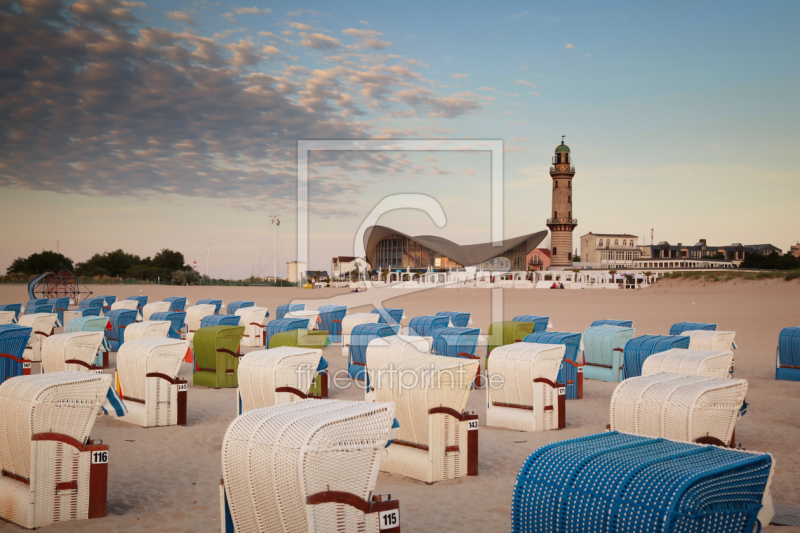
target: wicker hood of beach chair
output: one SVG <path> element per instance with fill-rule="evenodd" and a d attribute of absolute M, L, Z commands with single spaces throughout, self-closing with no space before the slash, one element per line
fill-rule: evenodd
<path fill-rule="evenodd" d="M 238 351 L 244 331 L 244 326 L 213 326 L 198 330 L 194 338 L 195 371 L 193 375 L 193 384 L 214 388 L 233 388 L 237 386 L 237 372 L 240 355 Z"/>
<path fill-rule="evenodd" d="M 323 349 L 330 344 L 327 330 L 315 330 L 298 329 L 276 333 L 270 338 L 269 349 L 285 346 L 315 349 Z"/>
<path fill-rule="evenodd" d="M 342 357 L 349 357 L 349 348 L 351 341 L 352 330 L 357 326 L 363 324 L 378 323 L 380 318 L 379 315 L 372 313 L 353 313 L 355 314 L 346 315 L 342 321 L 342 333 L 341 337 L 342 341 Z"/>
<path fill-rule="evenodd" d="M 42 370 L 46 373 L 68 371 L 94 373 L 103 373 L 102 366 L 95 365 L 96 359 L 103 346 L 104 336 L 103 331 L 81 331 L 54 335 L 43 340 L 42 347 Z"/>
<path fill-rule="evenodd" d="M 103 299 L 103 304 L 102 311 L 104 315 L 111 310 L 111 306 L 116 302 L 117 297 L 112 295 L 105 295 L 100 297 Z"/>
<path fill-rule="evenodd" d="M 379 323 L 390 324 L 400 324 L 401 320 L 405 318 L 404 309 L 390 308 L 379 308 L 371 310 L 371 313 L 379 315 Z"/>
<path fill-rule="evenodd" d="M 549 317 L 533 315 L 520 315 L 513 318 L 512 321 L 521 322 L 532 322 L 535 324 L 535 328 L 534 333 L 544 332 L 547 330 L 550 319 Z"/>
<path fill-rule="evenodd" d="M 640 376 L 642 367 L 647 358 L 654 354 L 662 352 L 674 348 L 688 349 L 690 347 L 689 338 L 683 335 L 641 335 L 643 336 L 633 338 L 625 345 L 624 354 L 624 363 L 623 375 L 627 378 Z"/>
<path fill-rule="evenodd" d="M 582 531 L 611 532 L 643 531 L 665 533 L 753 533 L 763 502 L 767 503 L 773 460 L 769 454 L 728 449 L 625 434 L 614 431 L 544 445 L 527 458 L 518 475 L 512 499 L 512 533 L 549 531 L 559 533 Z"/>
<path fill-rule="evenodd" d="M 445 316 L 421 316 L 410 319 L 408 335 L 412 336 L 429 336 L 436 330 L 450 327 L 450 318 Z"/>
<path fill-rule="evenodd" d="M 163 338 L 167 338 L 171 328 L 171 321 L 144 320 L 144 321 L 135 323 L 126 327 L 125 332 L 125 341 L 126 343 L 131 341 L 154 337 Z"/>
<path fill-rule="evenodd" d="M 163 301 L 155 302 L 148 303 L 143 306 L 141 314 L 144 321 L 151 320 L 152 313 L 166 312 L 170 311 L 171 305 L 173 305 L 169 302 Z"/>
<path fill-rule="evenodd" d="M 222 463 L 223 481 L 220 492 L 224 533 L 252 533 L 277 530 L 288 533 L 327 533 L 337 531 L 373 533 L 400 533 L 399 501 L 374 495 L 378 466 L 393 432 L 395 407 L 389 403 L 371 403 L 328 400 L 303 400 L 250 411 L 236 418 L 228 428 L 222 446 Z"/>
<path fill-rule="evenodd" d="M 431 337 L 393 335 L 386 337 L 376 338 L 369 342 L 366 351 L 366 372 L 365 401 L 375 401 L 374 387 L 376 369 L 384 367 L 390 363 L 397 362 L 423 355 L 431 355 L 432 345 Z"/>
<path fill-rule="evenodd" d="M 342 342 L 342 324 L 347 312 L 347 306 L 339 305 L 326 305 L 318 308 L 320 323 L 320 329 L 329 332 L 329 338 L 331 343 L 337 343 Z"/>
<path fill-rule="evenodd" d="M 248 306 L 239 308 L 235 311 L 235 315 L 240 317 L 240 325 L 245 326 L 245 332 L 242 341 L 242 346 L 255 347 L 265 347 L 265 328 L 267 324 L 267 318 L 269 315 L 268 309 L 263 307 Z M 231 303 L 227 309 L 230 310 Z"/>
<path fill-rule="evenodd" d="M 187 299 L 184 297 L 166 297 L 163 301 L 170 303 L 170 307 L 169 311 L 178 312 L 184 312 L 187 304 Z"/>
<path fill-rule="evenodd" d="M 666 372 L 721 378 L 732 378 L 733 354 L 732 350 L 723 351 L 674 348 L 648 357 L 642 367 L 642 376 L 644 376 Z"/>
<path fill-rule="evenodd" d="M 623 378 L 624 351 L 627 343 L 634 335 L 634 328 L 610 325 L 601 325 L 599 326 L 592 326 L 586 330 L 583 337 L 584 349 L 584 378 L 612 382 L 620 382 Z"/>
<path fill-rule="evenodd" d="M 238 310 L 245 308 L 251 307 L 255 307 L 255 301 L 236 301 L 228 304 L 226 310 L 226 314 L 231 315 L 236 315 Z"/>
<path fill-rule="evenodd" d="M 448 311 L 444 311 L 440 312 L 436 312 L 436 316 L 447 316 L 450 320 L 453 327 L 460 328 L 466 328 L 471 322 L 471 314 L 469 313 Z"/>
<path fill-rule="evenodd" d="M 309 397 L 309 392 L 321 362 L 322 350 L 283 346 L 276 348 L 251 352 L 242 357 L 239 364 L 238 375 L 239 414 L 253 410 L 303 400 Z"/>
<path fill-rule="evenodd" d="M 185 425 L 187 416 L 187 381 L 177 376 L 189 345 L 185 341 L 160 337 L 151 337 L 126 341 L 117 355 L 117 375 L 119 379 L 120 394 L 129 411 L 120 420 L 145 427 Z"/>
<path fill-rule="evenodd" d="M 7 325 L 0 325 L 0 384 L 13 376 L 31 375 L 32 362 L 24 357 L 24 353 L 33 333 L 33 328 L 17 324 L 11 324 Z"/>
<path fill-rule="evenodd" d="M 583 399 L 583 374 L 584 366 L 582 354 L 578 354 L 583 334 L 566 332 L 542 332 L 526 336 L 523 342 L 545 344 L 561 344 L 565 346 L 565 353 L 564 360 L 558 375 L 557 381 L 566 387 L 566 400 Z"/>
<path fill-rule="evenodd" d="M 491 323 L 488 332 L 489 340 L 488 354 L 490 355 L 496 347 L 522 342 L 526 336 L 535 332 L 536 322 L 507 321 Z"/>
<path fill-rule="evenodd" d="M 48 303 L 53 305 L 53 310 L 51 311 L 58 315 L 58 323 L 63 325 L 64 321 L 64 312 L 69 309 L 70 301 L 70 297 L 60 297 L 58 298 L 53 298 L 49 299 Z"/>
<path fill-rule="evenodd" d="M 602 326 L 606 325 L 613 326 L 628 328 L 633 328 L 633 320 L 625 320 L 605 319 L 597 320 L 592 323 L 590 327 Z"/>
<path fill-rule="evenodd" d="M 207 316 L 215 314 L 214 312 L 215 306 L 212 304 L 197 304 L 186 309 L 186 328 L 187 326 L 186 340 L 192 342 L 194 334 L 200 329 L 202 319 Z"/>
<path fill-rule="evenodd" d="M 97 368 L 107 368 L 109 365 L 109 353 L 111 346 L 108 340 L 108 334 L 113 328 L 108 316 L 87 316 L 73 319 L 65 326 L 65 333 L 88 332 L 104 332 L 104 340 L 98 350 L 97 357 L 92 365 Z"/>
<path fill-rule="evenodd" d="M 150 318 L 152 321 L 168 321 L 170 324 L 170 328 L 167 337 L 173 339 L 182 339 L 181 331 L 185 322 L 186 313 L 181 311 L 169 311 L 165 312 L 153 313 Z"/>
<path fill-rule="evenodd" d="M 293 304 L 289 304 L 279 305 L 276 310 L 276 319 L 280 319 L 285 318 L 286 313 L 293 311 L 300 311 L 305 309 L 305 304 L 291 303 Z"/>
<path fill-rule="evenodd" d="M 89 437 L 99 409 L 110 387 L 112 376 L 72 372 L 54 372 L 45 374 L 17 377 L 0 384 L 0 455 L 2 505 L 0 505 L 0 517 L 25 528 L 33 529 L 64 521 L 104 517 L 108 466 L 108 445 L 94 445 Z"/>
<path fill-rule="evenodd" d="M 106 312 L 106 315 L 113 311 L 120 310 L 134 310 L 138 313 L 136 315 L 137 319 L 140 319 L 141 315 L 139 311 L 139 301 L 130 299 L 126 299 L 111 303 L 109 308 Z"/>
<path fill-rule="evenodd" d="M 137 308 L 141 313 L 144 307 L 148 302 L 148 296 L 142 295 L 135 296 L 130 296 L 125 299 L 131 301 L 137 302 Z"/>
<path fill-rule="evenodd" d="M 200 328 L 205 328 L 217 326 L 237 326 L 241 324 L 241 319 L 238 315 L 216 314 L 206 316 L 201 319 Z"/>
<path fill-rule="evenodd" d="M 15 314 L 15 320 L 18 320 L 22 309 L 22 304 L 16 303 L 18 304 L 4 304 L 0 305 L 0 310 L 5 311 L 13 311 Z"/>
<path fill-rule="evenodd" d="M 16 315 L 14 311 L 10 310 L 6 311 L 0 310 L 0 325 L 5 325 L 12 324 L 16 323 Z"/>
<path fill-rule="evenodd" d="M 214 314 L 218 314 L 224 302 L 220 299 L 202 299 L 197 301 L 197 305 L 214 305 Z"/>
<path fill-rule="evenodd" d="M 689 330 L 680 334 L 690 338 L 689 348 L 703 350 L 720 350 L 725 351 L 735 349 L 735 331 L 717 331 L 695 330 Z"/>
<path fill-rule="evenodd" d="M 367 347 L 374 339 L 392 336 L 399 333 L 399 325 L 386 324 L 382 323 L 369 323 L 355 326 L 351 332 L 348 361 L 348 377 L 355 379 L 364 380 L 366 377 L 365 373 L 367 361 L 366 362 Z"/>
<path fill-rule="evenodd" d="M 58 324 L 58 314 L 50 312 L 46 313 L 41 313 L 25 314 L 18 321 L 18 325 L 30 327 L 32 331 L 30 338 L 26 346 L 23 358 L 32 362 L 33 366 L 32 373 L 41 373 L 41 344 L 44 339 L 54 334 L 55 328 Z"/>
<path fill-rule="evenodd" d="M 135 309 L 114 309 L 105 314 L 111 325 L 111 329 L 106 329 L 105 333 L 108 344 L 111 351 L 118 351 L 120 347 L 125 341 L 125 329 L 129 326 L 135 323 L 139 312 Z"/>
<path fill-rule="evenodd" d="M 37 298 L 35 299 L 31 299 L 26 302 L 24 310 L 24 314 L 31 314 L 39 312 L 53 312 L 52 308 L 45 310 L 41 310 L 37 311 L 36 309 L 41 306 L 52 306 L 49 299 L 45 298 Z"/>
<path fill-rule="evenodd" d="M 781 330 L 779 337 L 778 346 L 776 352 L 776 380 L 800 381 L 800 327 L 788 327 Z"/>
<path fill-rule="evenodd" d="M 101 307 L 87 308 L 79 308 L 81 307 L 70 310 L 64 311 L 63 316 L 62 324 L 66 331 L 70 322 L 74 319 L 88 317 L 99 317 L 102 309 Z"/>
<path fill-rule="evenodd" d="M 283 318 L 281 319 L 275 319 L 269 322 L 268 323 L 265 329 L 265 342 L 268 347 L 270 344 L 271 337 L 277 333 L 298 330 L 307 330 L 309 320 L 306 318 Z"/>
<path fill-rule="evenodd" d="M 677 323 L 671 326 L 669 335 L 678 335 L 688 331 L 715 331 L 717 328 L 717 324 L 686 322 L 680 322 L 682 323 Z"/>

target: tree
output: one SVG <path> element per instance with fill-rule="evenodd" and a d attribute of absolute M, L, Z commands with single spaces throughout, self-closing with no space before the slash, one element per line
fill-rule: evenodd
<path fill-rule="evenodd" d="M 7 269 L 7 274 L 16 273 L 31 275 L 55 271 L 61 263 L 71 271 L 75 270 L 72 260 L 62 254 L 50 251 L 43 251 L 41 252 L 32 254 L 26 258 L 16 258 Z"/>
<path fill-rule="evenodd" d="M 615 277 L 617 273 L 617 270 L 609 270 L 609 273 L 612 277 L 612 281 L 615 281 L 616 279 Z"/>
<path fill-rule="evenodd" d="M 359 272 L 358 269 L 353 269 L 350 273 L 350 280 L 353 281 L 357 281 L 359 276 Z"/>
<path fill-rule="evenodd" d="M 782 256 L 775 251 L 766 256 L 760 254 L 754 253 L 749 254 L 740 265 L 741 268 L 774 269 L 791 270 L 800 268 L 800 262 L 798 258 L 788 253 Z"/>
<path fill-rule="evenodd" d="M 109 275 L 113 277 L 126 275 L 128 270 L 145 262 L 139 256 L 126 253 L 120 248 L 112 252 L 105 252 L 102 254 L 95 254 L 87 261 L 76 265 L 77 269 L 76 274 L 80 276 Z M 102 271 L 102 275 L 97 273 Z"/>
<path fill-rule="evenodd" d="M 574 255 L 572 259 L 573 262 L 581 262 L 581 257 L 578 255 Z"/>
<path fill-rule="evenodd" d="M 187 271 L 183 270 L 175 270 L 172 275 L 172 285 L 183 285 L 192 284 L 190 285 L 200 284 L 201 276 L 196 271 L 192 270 Z"/>
<path fill-rule="evenodd" d="M 700 258 L 702 259 L 715 260 L 724 260 L 725 258 L 724 254 L 720 252 L 717 253 L 709 255 L 705 255 Z"/>
<path fill-rule="evenodd" d="M 156 254 L 150 262 L 151 266 L 158 268 L 173 270 L 186 270 L 184 263 L 184 257 L 182 253 L 163 248 L 159 253 Z"/>

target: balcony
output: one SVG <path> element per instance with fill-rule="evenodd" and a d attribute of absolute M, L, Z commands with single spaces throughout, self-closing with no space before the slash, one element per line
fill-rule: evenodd
<path fill-rule="evenodd" d="M 557 171 L 555 166 L 551 166 L 550 168 L 550 172 L 552 173 L 556 172 L 568 174 L 574 174 L 576 171 L 574 166 L 570 166 L 569 169 L 559 170 Z"/>
<path fill-rule="evenodd" d="M 578 223 L 577 219 L 560 218 L 556 219 L 552 218 L 550 218 L 546 220 L 546 224 L 568 224 L 577 225 Z"/>

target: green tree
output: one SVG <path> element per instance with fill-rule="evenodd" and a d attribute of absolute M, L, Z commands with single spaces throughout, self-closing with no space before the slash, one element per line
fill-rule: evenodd
<path fill-rule="evenodd" d="M 151 266 L 158 268 L 173 270 L 186 270 L 184 263 L 184 255 L 179 252 L 167 249 L 163 249 L 158 253 L 156 254 L 150 262 Z"/>
<path fill-rule="evenodd" d="M 62 263 L 72 272 L 74 269 L 73 261 L 62 254 L 50 251 L 43 251 L 41 252 L 32 254 L 26 258 L 16 258 L 7 269 L 7 274 L 18 273 L 32 275 L 55 271 L 58 267 Z"/>
<path fill-rule="evenodd" d="M 112 252 L 105 252 L 102 254 L 95 254 L 88 260 L 82 263 L 76 265 L 77 269 L 76 274 L 82 276 L 108 275 L 113 276 L 122 276 L 127 274 L 128 270 L 135 266 L 145 263 L 139 256 L 126 253 L 120 248 Z"/>
<path fill-rule="evenodd" d="M 781 255 L 776 252 L 773 252 L 766 256 L 760 254 L 754 253 L 749 254 L 740 265 L 741 268 L 774 269 L 791 270 L 800 268 L 800 261 L 794 256 L 789 253 Z"/>

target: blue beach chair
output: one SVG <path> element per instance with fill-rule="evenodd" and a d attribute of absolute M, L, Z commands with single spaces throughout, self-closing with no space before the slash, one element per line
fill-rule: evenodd
<path fill-rule="evenodd" d="M 110 351 L 118 351 L 120 346 L 124 343 L 124 331 L 126 327 L 134 323 L 138 315 L 138 311 L 133 309 L 118 309 L 107 312 L 106 316 L 111 324 L 111 329 L 104 330 Z M 69 325 L 76 321 L 72 320 Z"/>
<path fill-rule="evenodd" d="M 642 367 L 647 357 L 656 353 L 660 353 L 674 348 L 689 349 L 690 337 L 682 335 L 644 335 L 639 337 L 636 337 L 627 342 L 624 349 L 624 376 L 627 378 L 641 376 Z"/>
<path fill-rule="evenodd" d="M 33 332 L 32 328 L 13 324 L 0 325 L 0 383 L 4 383 L 7 379 L 18 376 L 29 375 L 31 368 L 31 362 L 23 359 L 23 355 L 27 344 Z"/>
<path fill-rule="evenodd" d="M 111 305 L 116 302 L 117 297 L 110 295 L 105 295 L 101 297 L 104 300 L 102 309 L 102 313 L 105 314 L 111 310 Z"/>
<path fill-rule="evenodd" d="M 471 314 L 467 313 L 448 311 L 437 312 L 435 316 L 447 316 L 450 320 L 453 326 L 457 328 L 464 328 L 468 327 L 470 320 Z"/>
<path fill-rule="evenodd" d="M 227 309 L 227 315 L 235 315 L 237 310 L 248 307 L 254 307 L 255 303 L 252 301 L 237 301 L 228 304 Z"/>
<path fill-rule="evenodd" d="M 24 314 L 27 315 L 39 313 L 53 313 L 54 306 L 49 299 L 32 299 L 27 302 L 24 310 Z"/>
<path fill-rule="evenodd" d="M 305 310 L 305 304 L 297 304 L 294 303 L 290 304 L 286 304 L 278 306 L 276 310 L 276 319 L 283 319 L 287 313 L 297 311 L 301 311 Z"/>
<path fill-rule="evenodd" d="M 546 344 L 560 344 L 566 347 L 564 361 L 558 375 L 558 382 L 566 385 L 566 400 L 583 399 L 583 358 L 579 356 L 579 351 L 582 335 L 578 333 L 562 332 L 543 332 L 530 334 L 524 338 L 523 342 Z"/>
<path fill-rule="evenodd" d="M 176 312 L 170 311 L 168 312 L 160 312 L 154 313 L 150 316 L 150 320 L 157 321 L 169 321 L 171 324 L 168 334 L 168 338 L 177 339 L 182 339 L 181 331 L 185 322 L 186 312 Z"/>
<path fill-rule="evenodd" d="M 64 311 L 67 311 L 69 309 L 70 297 L 60 297 L 56 298 L 49 299 L 48 303 L 53 304 L 53 310 L 58 316 L 58 323 L 63 325 L 64 315 Z"/>
<path fill-rule="evenodd" d="M 513 318 L 512 321 L 519 322 L 535 323 L 534 333 L 545 332 L 549 323 L 549 317 L 533 315 L 521 315 Z"/>
<path fill-rule="evenodd" d="M 265 329 L 265 346 L 269 346 L 271 337 L 277 333 L 304 329 L 308 329 L 309 319 L 286 318 L 278 319 L 276 318 L 268 323 Z"/>
<path fill-rule="evenodd" d="M 342 341 L 341 335 L 342 331 L 342 322 L 347 312 L 347 306 L 339 305 L 326 305 L 318 308 L 319 316 L 321 325 L 320 329 L 329 332 L 329 340 L 333 343 L 337 343 Z"/>
<path fill-rule="evenodd" d="M 354 327 L 351 335 L 348 360 L 348 377 L 355 379 L 364 380 L 366 375 L 366 353 L 369 342 L 378 338 L 382 338 L 398 334 L 399 330 L 399 325 L 395 324 L 386 324 L 379 323 L 375 324 L 361 324 Z"/>
<path fill-rule="evenodd" d="M 685 331 L 701 330 L 710 331 L 716 331 L 717 327 L 717 324 L 698 323 L 688 322 L 684 322 L 680 323 L 677 323 L 671 326 L 670 330 L 669 335 L 679 335 Z"/>
<path fill-rule="evenodd" d="M 105 302 L 104 297 L 89 297 L 80 302 L 78 308 L 81 309 L 97 309 L 98 315 L 102 312 Z"/>
<path fill-rule="evenodd" d="M 787 327 L 780 332 L 778 347 L 776 353 L 776 380 L 800 381 L 800 327 Z"/>
<path fill-rule="evenodd" d="M 201 299 L 196 302 L 197 305 L 205 304 L 208 305 L 215 305 L 215 314 L 218 314 L 222 305 L 222 300 L 218 299 Z"/>
<path fill-rule="evenodd" d="M 21 312 L 22 305 L 18 303 L 16 304 L 6 304 L 0 305 L 0 311 L 15 311 L 15 320 L 18 320 Z"/>
<path fill-rule="evenodd" d="M 478 387 L 482 387 L 482 381 L 481 364 L 482 354 L 475 354 L 481 330 L 477 328 L 455 327 L 438 328 L 431 332 L 432 342 L 432 350 L 434 354 L 450 357 L 458 357 L 478 360 L 479 364 L 476 377 L 473 386 Z"/>
<path fill-rule="evenodd" d="M 184 297 L 167 297 L 162 301 L 170 302 L 171 306 L 170 307 L 170 311 L 177 312 L 181 312 L 185 311 L 185 308 L 187 299 Z"/>
<path fill-rule="evenodd" d="M 591 326 L 592 327 L 607 325 L 628 328 L 633 328 L 633 320 L 622 320 L 604 319 L 602 320 L 597 320 L 592 323 Z"/>
<path fill-rule="evenodd" d="M 430 336 L 433 331 L 449 327 L 450 319 L 446 316 L 419 316 L 411 319 L 409 325 L 409 335 L 426 336 Z"/>
<path fill-rule="evenodd" d="M 380 315 L 379 323 L 386 324 L 399 324 L 403 317 L 404 309 L 386 308 L 378 308 L 372 310 L 371 313 Z"/>
<path fill-rule="evenodd" d="M 238 315 L 220 314 L 213 315 L 210 315 L 202 318 L 200 327 L 202 328 L 206 327 L 221 326 L 238 326 L 240 322 L 240 318 Z"/>
<path fill-rule="evenodd" d="M 137 302 L 137 309 L 141 316 L 144 307 L 148 302 L 148 296 L 139 295 L 141 296 L 131 296 L 126 298 L 126 300 L 132 300 Z"/>
<path fill-rule="evenodd" d="M 602 325 L 589 327 L 584 334 L 584 378 L 613 382 L 620 382 L 623 378 L 624 352 L 626 344 L 633 336 L 634 328 L 609 325 Z"/>
<path fill-rule="evenodd" d="M 106 333 L 109 331 L 110 321 L 107 316 L 90 315 L 92 314 L 83 317 L 75 318 L 69 321 L 65 327 L 65 333 L 71 333 L 89 331 L 103 332 Z M 92 365 L 98 368 L 105 368 L 109 366 L 109 359 L 108 354 L 110 350 L 110 345 L 106 334 Z M 85 312 L 93 313 L 100 311 L 100 308 L 94 307 L 82 309 Z"/>

